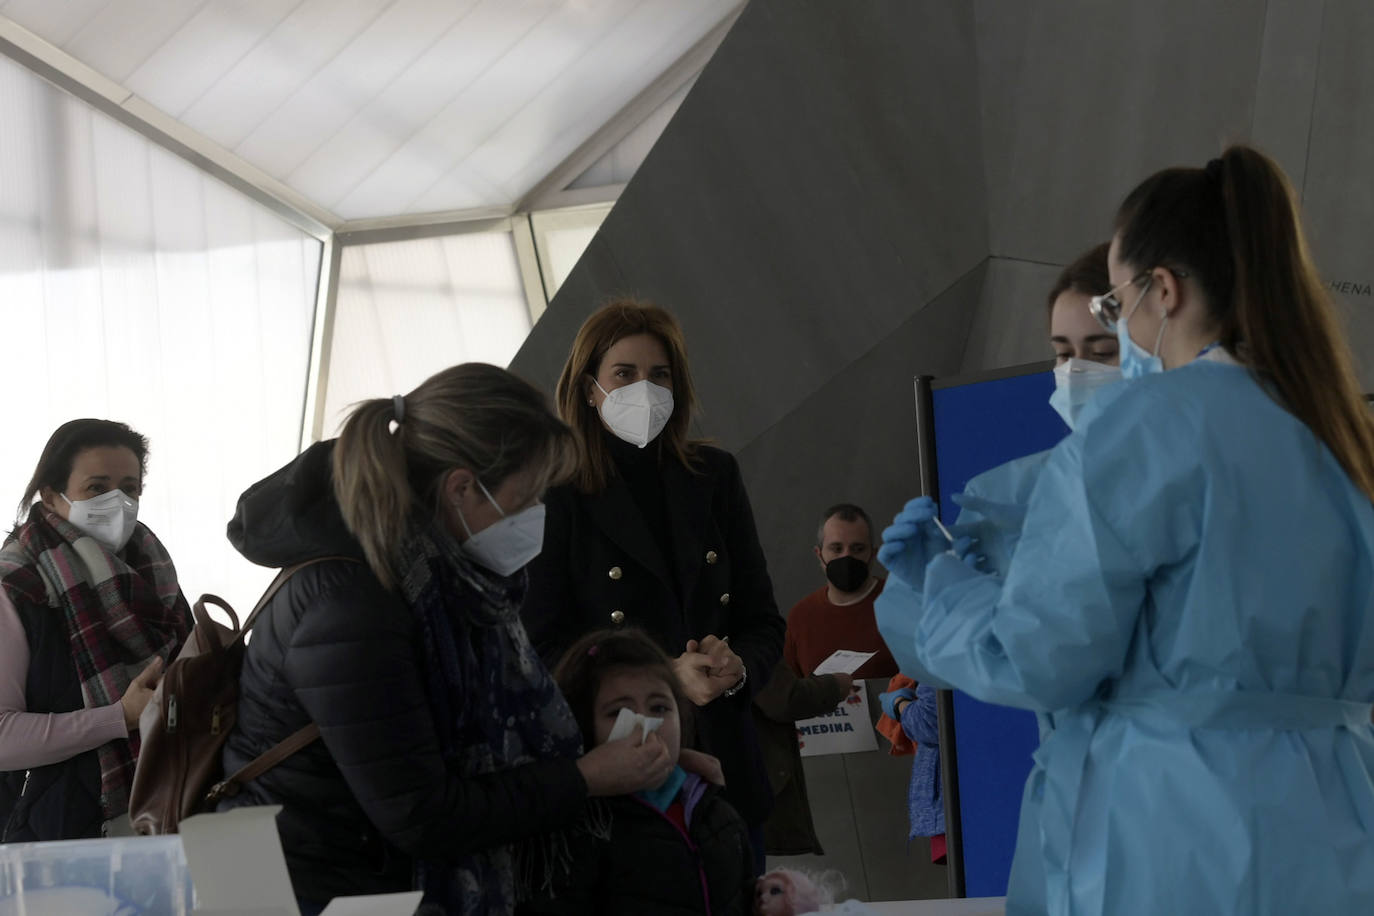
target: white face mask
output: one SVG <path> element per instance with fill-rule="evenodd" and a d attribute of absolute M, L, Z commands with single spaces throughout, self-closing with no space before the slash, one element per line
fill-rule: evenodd
<path fill-rule="evenodd" d="M 539 502 L 508 517 L 479 479 L 476 484 L 501 515 L 501 519 L 475 534 L 469 528 L 460 508 L 455 508 L 468 539 L 461 544 L 461 549 L 476 562 L 501 576 L 510 576 L 525 566 L 539 554 L 542 548 L 546 507 Z"/>
<path fill-rule="evenodd" d="M 644 447 L 661 433 L 673 411 L 673 395 L 670 389 L 655 384 L 645 379 L 608 392 L 592 379 L 605 396 L 599 409 L 606 426 L 618 437 L 640 448 Z"/>
<path fill-rule="evenodd" d="M 123 548 L 132 535 L 137 521 L 138 501 L 127 496 L 122 490 L 114 489 L 89 499 L 73 501 L 68 498 L 65 493 L 61 494 L 70 506 L 68 521 L 84 533 L 95 539 L 112 552 L 116 553 Z"/>
<path fill-rule="evenodd" d="M 1118 367 L 1087 360 L 1071 358 L 1054 368 L 1056 388 L 1048 401 L 1072 431 L 1075 427 L 1078 417 L 1099 389 L 1122 378 L 1122 370 Z"/>

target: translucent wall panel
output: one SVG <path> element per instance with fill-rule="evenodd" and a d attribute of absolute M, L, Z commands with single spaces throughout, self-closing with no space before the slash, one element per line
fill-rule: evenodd
<path fill-rule="evenodd" d="M 248 607 L 270 574 L 247 563 L 229 545 L 223 532 L 241 490 L 294 455 L 299 442 L 321 245 L 250 200 L 8 60 L 0 57 L 0 294 L 0 326 L 8 383 L 0 464 L 0 518 L 9 521 L 48 435 L 61 423 L 80 416 L 124 420 L 152 440 L 141 518 L 168 544 L 189 597 L 209 590 Z"/>
<path fill-rule="evenodd" d="M 531 322 L 509 230 L 345 247 L 342 254 L 328 376 L 324 396 L 324 436 L 337 435 L 349 405 L 363 399 L 406 393 L 436 371 L 458 363 L 476 361 L 506 366 L 530 331 Z"/>
<path fill-rule="evenodd" d="M 531 225 L 538 254 L 541 275 L 546 295 L 550 301 L 571 272 L 612 208 L 612 202 L 592 206 L 531 213 Z"/>

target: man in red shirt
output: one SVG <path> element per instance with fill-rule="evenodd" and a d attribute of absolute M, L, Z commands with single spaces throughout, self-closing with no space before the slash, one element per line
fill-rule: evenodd
<path fill-rule="evenodd" d="M 890 678 L 898 667 L 877 631 L 872 604 L 884 584 L 870 572 L 874 549 L 871 523 L 865 511 L 849 503 L 830 507 L 822 517 L 814 550 L 828 583 L 801 600 L 790 612 L 783 656 L 768 683 L 754 698 L 754 719 L 775 799 L 774 811 L 764 826 L 766 851 L 771 855 L 823 854 L 823 849 L 814 828 L 794 721 L 831 712 L 851 691 L 857 678 Z M 878 653 L 851 676 L 844 674 L 813 675 L 815 668 L 838 649 Z"/>
<path fill-rule="evenodd" d="M 797 677 L 808 677 L 828 656 L 841 649 L 862 652 L 877 652 L 854 675 L 854 679 L 889 678 L 898 672 L 897 665 L 878 632 L 873 611 L 874 600 L 882 592 L 883 580 L 872 574 L 872 560 L 875 552 L 871 521 L 863 509 L 853 504 L 838 504 L 826 510 L 819 527 L 814 552 L 827 580 L 826 584 L 797 603 L 788 616 L 783 658 Z"/>

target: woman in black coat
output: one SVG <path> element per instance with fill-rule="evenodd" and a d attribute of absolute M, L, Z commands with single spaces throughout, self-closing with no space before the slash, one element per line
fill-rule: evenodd
<path fill-rule="evenodd" d="M 761 861 L 761 828 L 773 801 L 750 714 L 750 701 L 780 657 L 785 625 L 779 614 L 738 466 L 731 454 L 688 438 L 695 400 L 682 332 L 673 316 L 659 307 L 617 300 L 596 311 L 581 327 L 557 386 L 558 408 L 578 440 L 578 468 L 573 482 L 548 491 L 544 549 L 530 568 L 531 582 L 522 613 L 526 627 L 544 659 L 552 664 L 581 635 L 602 627 L 632 625 L 647 631 L 674 661 L 674 669 L 697 713 L 685 727 L 692 744 L 721 759 L 728 799 L 746 820 Z"/>

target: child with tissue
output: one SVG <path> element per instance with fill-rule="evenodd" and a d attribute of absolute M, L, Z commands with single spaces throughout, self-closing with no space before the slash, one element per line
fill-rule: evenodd
<path fill-rule="evenodd" d="M 636 914 L 746 916 L 752 908 L 754 879 L 752 854 L 744 821 L 722 796 L 721 789 L 678 766 L 663 784 L 651 790 L 592 802 L 585 827 L 573 834 L 570 867 L 558 870 L 549 894 L 518 909 L 521 914 Z M 686 706 L 669 659 L 645 633 L 632 629 L 593 631 L 569 648 L 553 674 L 578 721 L 587 748 L 615 741 L 662 742 L 672 759 L 680 759 L 682 735 L 679 708 Z"/>

